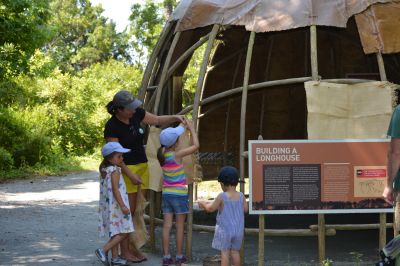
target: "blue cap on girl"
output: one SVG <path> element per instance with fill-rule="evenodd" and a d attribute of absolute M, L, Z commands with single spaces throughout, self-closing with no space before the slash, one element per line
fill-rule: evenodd
<path fill-rule="evenodd" d="M 113 153 L 113 152 L 117 152 L 124 153 L 130 152 L 130 149 L 127 149 L 123 148 L 119 142 L 109 142 L 105 144 L 102 149 L 102 156 L 105 157 Z"/>
<path fill-rule="evenodd" d="M 161 131 L 160 136 L 160 144 L 165 147 L 168 148 L 175 144 L 180 135 L 182 135 L 183 134 L 185 130 L 184 127 L 180 126 L 174 128 L 173 127 L 169 127 Z"/>

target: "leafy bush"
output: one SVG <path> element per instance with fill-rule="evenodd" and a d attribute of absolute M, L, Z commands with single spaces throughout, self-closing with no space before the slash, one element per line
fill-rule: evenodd
<path fill-rule="evenodd" d="M 50 164 L 67 156 L 80 156 L 94 153 L 103 142 L 103 127 L 109 115 L 106 111 L 105 106 L 119 89 L 127 89 L 136 95 L 142 73 L 136 68 L 110 58 L 106 63 L 96 64 L 75 76 L 55 70 L 50 76 L 41 78 L 23 74 L 16 77 L 8 83 L 0 83 L 0 94 L 3 90 L 10 97 L 0 98 L 0 142 L 2 146 L 11 156 L 12 165 L 17 168 L 31 166 L 38 164 Z M 13 92 L 12 88 L 18 88 L 18 93 Z"/>
<path fill-rule="evenodd" d="M 14 162 L 14 166 L 19 167 L 26 164 L 29 165 L 33 165 L 39 162 L 44 162 L 48 158 L 51 151 L 51 139 L 47 133 L 46 115 L 42 107 L 33 109 L 29 108 L 21 111 L 14 108 L 9 108 L 7 109 L 0 109 L 0 130 L 4 133 L 0 135 L 0 142 L 5 150 L 12 155 L 12 161 Z"/>
<path fill-rule="evenodd" d="M 2 147 L 0 147 L 0 170 L 4 170 L 11 169 L 13 166 L 13 160 L 12 156 L 7 150 Z"/>
<path fill-rule="evenodd" d="M 103 128 L 105 123 L 109 116 L 105 108 L 106 104 L 111 100 L 113 96 L 118 90 L 123 89 L 129 90 L 136 95 L 141 79 L 141 72 L 136 68 L 115 60 L 111 59 L 104 63 L 94 65 L 81 72 L 78 76 L 73 76 L 56 71 L 50 78 L 38 80 L 37 85 L 37 94 L 42 104 L 46 108 L 50 123 L 48 128 L 52 136 L 60 136 L 59 143 L 65 153 L 70 153 L 74 155 L 82 155 L 88 153 L 92 153 L 103 141 Z"/>
<path fill-rule="evenodd" d="M 0 164 L 0 178 L 7 176 L 17 176 L 24 172 L 35 173 L 39 167 L 46 173 L 63 170 L 79 163 L 77 159 L 70 159 L 95 153 L 103 142 L 103 127 L 109 115 L 104 108 L 118 90 L 125 89 L 136 95 L 142 76 L 141 65 L 130 65 L 132 57 L 146 60 L 144 54 L 134 49 L 137 45 L 131 42 L 131 34 L 137 34 L 139 38 L 133 38 L 145 45 L 148 52 L 154 44 L 163 23 L 161 5 L 153 5 L 148 0 L 140 18 L 131 17 L 133 26 L 137 20 L 140 25 L 149 22 L 143 31 L 134 33 L 126 31 L 119 33 L 115 32 L 115 24 L 102 16 L 102 8 L 91 4 L 89 0 L 75 1 L 56 0 L 52 1 L 40 0 L 7 0 L 0 4 L 0 27 L 3 37 L 0 41 Z M 172 1 L 168 0 L 168 5 L 172 6 Z"/>

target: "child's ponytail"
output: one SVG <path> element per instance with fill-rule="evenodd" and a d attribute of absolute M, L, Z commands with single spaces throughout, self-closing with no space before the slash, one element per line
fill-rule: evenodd
<path fill-rule="evenodd" d="M 109 155 L 105 157 L 104 157 L 100 165 L 99 166 L 99 172 L 102 178 L 105 178 L 106 177 L 106 173 L 104 169 L 109 166 L 112 165 L 109 161 L 109 160 L 113 155 L 115 153 L 113 153 Z"/>
<path fill-rule="evenodd" d="M 164 157 L 165 148 L 166 147 L 162 146 L 158 148 L 157 154 L 157 158 L 161 166 L 163 166 L 165 163 L 165 155 Z"/>

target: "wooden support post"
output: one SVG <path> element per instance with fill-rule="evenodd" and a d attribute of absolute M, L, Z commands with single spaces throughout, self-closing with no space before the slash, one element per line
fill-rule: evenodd
<path fill-rule="evenodd" d="M 260 115 L 259 134 L 259 136 L 262 136 L 263 134 L 263 128 L 265 112 L 265 94 L 263 91 L 262 96 L 262 100 L 260 112 L 261 112 Z"/>
<path fill-rule="evenodd" d="M 155 226 L 154 222 L 155 218 L 155 196 L 154 191 L 150 190 L 150 218 L 151 216 L 150 223 L 150 241 L 151 249 L 155 251 Z M 165 66 L 162 73 L 161 78 L 165 77 L 173 52 L 178 41 L 180 36 L 180 32 L 178 32 L 174 38 L 166 60 L 165 62 Z M 158 109 L 163 85 L 165 81 L 161 79 L 157 89 L 155 93 L 156 93 L 156 100 L 154 108 L 154 113 L 158 115 Z M 148 84 L 148 80 L 151 76 L 149 73 L 149 77 L 143 78 L 142 85 L 143 87 L 141 88 L 142 92 L 139 97 L 140 99 L 144 98 L 145 94 Z M 161 44 L 160 46 L 158 49 L 161 49 Z M 153 68 L 151 65 L 151 72 Z M 165 32 L 165 38 L 167 34 Z M 154 61 L 156 60 L 154 57 Z"/>
<path fill-rule="evenodd" d="M 183 84 L 183 77 L 181 76 L 174 76 L 173 78 L 173 82 L 172 89 L 173 87 L 172 94 L 172 113 L 175 114 L 182 110 L 182 90 L 184 85 Z"/>
<path fill-rule="evenodd" d="M 197 182 L 194 182 L 193 185 L 193 191 L 194 191 L 193 193 L 194 201 L 197 201 L 198 199 L 198 187 Z"/>
<path fill-rule="evenodd" d="M 251 63 L 252 59 L 252 54 L 254 45 L 255 37 L 255 32 L 251 32 L 250 34 L 247 52 L 245 66 L 243 86 L 242 95 L 241 107 L 240 128 L 240 153 L 238 154 L 242 154 L 245 150 L 245 139 L 246 117 L 247 101 L 250 70 Z M 244 181 L 245 159 L 242 155 L 240 158 L 240 177 L 243 182 Z M 240 183 L 240 191 L 244 194 L 244 182 Z"/>
<path fill-rule="evenodd" d="M 151 55 L 148 63 L 144 72 L 140 88 L 138 93 L 138 97 L 142 102 L 144 99 L 145 95 L 153 69 L 159 55 L 160 50 L 174 23 L 172 22 L 171 22 L 166 24 L 162 31 L 160 35 L 160 37 Z"/>
<path fill-rule="evenodd" d="M 309 63 L 308 61 L 310 57 L 309 52 L 311 50 L 309 45 L 310 45 L 311 41 L 310 43 L 309 31 L 306 31 L 305 33 L 305 37 L 304 54 L 305 59 L 304 62 L 304 75 L 308 75 L 309 71 Z"/>
<path fill-rule="evenodd" d="M 394 236 L 395 238 L 398 234 L 399 236 L 400 225 L 399 221 L 400 215 L 399 216 L 400 210 L 400 204 L 398 202 L 399 197 L 396 197 L 396 201 L 394 211 L 393 217 L 394 221 L 393 222 Z"/>
<path fill-rule="evenodd" d="M 225 120 L 224 139 L 224 151 L 226 155 L 228 151 L 228 139 L 229 127 L 229 123 L 231 120 L 231 111 L 233 100 L 234 99 L 229 99 L 228 101 L 228 105 Z M 238 55 L 234 73 L 232 79 L 231 85 L 231 89 L 233 89 L 236 83 L 236 80 L 238 75 L 240 64 L 242 57 L 243 53 L 242 55 L 241 51 Z M 228 159 L 225 155 L 223 161 L 223 165 L 227 165 L 228 163 Z M 210 72 L 210 69 L 206 70 Z M 218 63 L 215 65 L 214 66 L 218 65 Z"/>
<path fill-rule="evenodd" d="M 209 59 L 213 45 L 213 43 L 219 30 L 220 26 L 221 25 L 215 24 L 213 27 L 208 40 L 207 46 L 204 52 L 202 64 L 199 71 L 199 75 L 198 80 L 196 85 L 196 89 L 194 101 L 193 106 L 193 118 L 194 126 L 197 131 L 198 128 L 198 117 L 200 113 L 200 102 L 202 97 L 204 86 L 204 81 L 208 64 L 209 63 Z"/>
<path fill-rule="evenodd" d="M 244 48 L 242 48 L 233 53 L 228 56 L 217 62 L 213 65 L 207 68 L 207 72 L 209 72 L 220 66 L 225 63 L 232 59 L 243 52 Z"/>
<path fill-rule="evenodd" d="M 304 82 L 312 80 L 312 78 L 310 77 L 303 77 L 299 78 L 293 78 L 280 80 L 268 81 L 249 85 L 248 88 L 249 91 L 259 89 L 271 87 L 282 85 L 293 84 L 304 83 Z M 204 105 L 238 93 L 242 92 L 243 88 L 244 87 L 238 87 L 236 88 L 224 91 L 220 93 L 215 94 L 205 99 L 200 101 L 199 105 Z M 193 110 L 194 105 L 189 105 L 178 114 L 185 114 Z"/>
<path fill-rule="evenodd" d="M 179 57 L 172 66 L 168 69 L 167 76 L 168 77 L 170 77 L 177 68 L 190 56 L 194 53 L 194 51 L 202 45 L 209 40 L 210 34 L 211 33 L 209 33 L 194 44 Z"/>
<path fill-rule="evenodd" d="M 318 66 L 317 47 L 317 30 L 316 25 L 311 25 L 310 28 L 310 40 L 311 64 L 312 76 L 313 80 L 318 80 Z"/>
<path fill-rule="evenodd" d="M 229 99 L 228 102 L 227 110 L 225 116 L 225 120 L 224 137 L 224 153 L 227 154 L 228 150 L 228 139 L 229 125 L 231 109 L 232 101 L 233 100 Z M 228 163 L 227 157 L 225 156 L 224 155 L 223 161 L 223 165 L 227 165 Z"/>
<path fill-rule="evenodd" d="M 310 28 L 310 48 L 311 66 L 312 78 L 313 80 L 317 80 L 319 79 L 318 72 L 318 68 L 317 45 L 317 30 L 316 25 L 311 25 Z M 319 261 L 322 265 L 322 263 L 325 259 L 325 235 L 326 231 L 325 224 L 325 218 L 324 214 L 318 214 L 318 243 L 319 257 Z"/>
<path fill-rule="evenodd" d="M 152 252 L 155 252 L 156 248 L 155 239 L 155 191 L 151 190 L 149 190 L 150 194 L 149 213 L 149 215 L 151 218 L 149 222 L 149 227 L 150 243 L 150 247 Z"/>
<path fill-rule="evenodd" d="M 380 76 L 381 81 L 387 81 L 387 78 L 385 69 L 384 62 L 381 52 L 379 52 L 376 54 L 377 58 L 378 65 Z"/>
<path fill-rule="evenodd" d="M 274 45 L 274 35 L 271 35 L 268 39 L 268 48 L 267 52 L 268 54 L 266 62 L 266 66 L 264 74 L 264 80 L 268 80 L 270 75 L 270 70 L 271 62 L 272 52 Z"/>
<path fill-rule="evenodd" d="M 187 237 L 186 242 L 185 248 L 186 246 L 186 256 L 189 261 L 193 260 L 192 259 L 192 240 L 193 220 L 193 184 L 189 184 L 188 187 L 189 207 L 189 212 L 187 216 L 187 228 L 186 233 Z"/>
<path fill-rule="evenodd" d="M 309 229 L 264 229 L 265 236 L 269 236 L 274 237 L 278 236 L 281 237 L 308 237 L 312 236 L 314 237 L 318 236 L 318 233 Z M 193 224 L 193 230 L 201 231 L 206 232 L 215 232 L 215 226 L 199 225 Z M 259 228 L 245 228 L 245 235 L 259 236 Z M 326 229 L 326 236 L 336 236 L 336 230 L 332 228 Z M 155 218 L 155 223 L 159 225 L 163 225 L 163 220 L 161 219 Z M 148 215 L 144 215 L 146 222 L 150 219 Z"/>
<path fill-rule="evenodd" d="M 360 83 L 371 82 L 371 80 L 363 79 L 349 79 L 346 78 L 342 79 L 322 79 L 319 81 L 324 82 L 332 83 L 349 84 L 356 84 Z"/>
<path fill-rule="evenodd" d="M 181 34 L 181 32 L 177 32 L 174 37 L 164 65 L 158 86 L 157 91 L 156 89 L 156 94 L 153 113 L 157 115 L 161 97 L 162 91 L 167 79 L 167 73 L 168 69 L 173 53 L 178 42 Z"/>
<path fill-rule="evenodd" d="M 366 230 L 378 229 L 380 228 L 380 224 L 325 224 L 326 231 L 327 230 L 331 229 L 345 231 Z M 309 228 L 313 231 L 317 231 L 318 229 L 318 225 L 310 225 Z M 392 228 L 394 224 L 390 223 L 386 223 L 386 228 Z"/>
<path fill-rule="evenodd" d="M 238 154 L 243 154 L 245 147 L 245 137 L 246 117 L 247 101 L 250 70 L 255 38 L 255 32 L 251 32 L 249 39 L 247 52 L 245 65 L 244 76 L 242 95 L 241 107 L 240 130 L 240 153 Z M 242 156 L 240 156 L 240 181 L 244 181 L 245 175 L 245 158 Z M 241 262 L 243 266 L 244 260 L 244 242 L 241 248 Z M 244 186 L 244 182 L 242 182 L 240 184 L 240 190 L 243 194 L 245 193 Z"/>
<path fill-rule="evenodd" d="M 153 83 L 154 85 L 154 81 L 156 77 L 158 68 L 160 67 L 160 58 L 157 58 L 153 68 L 152 73 L 148 82 L 148 87 L 146 88 L 147 92 Z M 161 57 L 163 52 L 163 51 L 161 51 L 160 54 Z M 155 90 L 157 87 L 158 86 L 155 86 Z"/>
<path fill-rule="evenodd" d="M 203 92 L 204 86 L 204 82 L 206 71 L 214 41 L 221 25 L 215 24 L 212 29 L 208 41 L 207 46 L 204 53 L 203 58 L 202 64 L 199 71 L 199 75 L 196 87 L 196 90 L 194 100 L 192 118 L 193 116 L 193 123 L 196 131 L 198 132 L 198 119 L 200 111 L 200 103 Z M 193 219 L 193 215 L 192 211 L 190 211 L 187 217 L 187 234 L 186 251 L 186 255 L 189 261 L 191 260 L 192 256 L 192 239 Z M 193 184 L 188 185 L 189 191 L 189 206 L 190 210 L 194 209 L 193 208 Z"/>
<path fill-rule="evenodd" d="M 265 223 L 265 219 L 264 221 L 265 215 L 261 214 L 259 216 L 259 229 L 258 248 L 258 266 L 264 266 L 265 253 L 264 248 L 264 239 L 265 233 L 264 235 Z"/>
<path fill-rule="evenodd" d="M 379 242 L 379 249 L 382 249 L 386 244 L 386 213 L 380 213 L 380 221 Z M 387 78 L 385 69 L 384 62 L 381 52 L 376 53 L 377 59 L 380 76 L 381 81 L 387 81 Z M 398 213 L 396 212 L 397 208 L 395 208 L 395 211 L 393 215 L 394 219 L 393 225 L 394 231 L 394 235 L 395 237 L 398 233 L 398 223 L 396 222 L 398 218 Z"/>
<path fill-rule="evenodd" d="M 258 266 L 262 266 L 264 265 L 265 255 L 265 247 L 264 243 L 265 234 L 264 229 L 265 231 L 265 219 L 264 221 L 265 215 L 261 214 L 259 216 L 259 231 L 258 250 Z M 258 140 L 263 140 L 261 133 L 260 133 L 258 137 Z"/>
<path fill-rule="evenodd" d="M 379 234 L 379 248 L 381 251 L 386 244 L 386 213 L 380 213 L 379 215 L 380 219 Z"/>
<path fill-rule="evenodd" d="M 386 244 L 386 213 L 380 213 L 380 221 L 379 240 L 379 249 L 382 249 Z M 380 76 L 381 81 L 387 81 L 387 78 L 385 69 L 384 62 L 381 52 L 380 51 L 376 54 L 377 58 L 378 65 Z M 398 216 L 399 215 L 395 212 L 393 218 L 394 216 L 394 224 L 396 224 L 396 216 Z M 394 226 L 395 231 L 395 235 L 397 230 L 398 233 L 398 228 L 395 228 L 398 226 Z"/>
<path fill-rule="evenodd" d="M 325 236 L 326 238 L 325 218 L 324 214 L 318 214 L 318 243 L 319 257 L 319 261 L 322 265 L 322 263 L 325 259 Z"/>

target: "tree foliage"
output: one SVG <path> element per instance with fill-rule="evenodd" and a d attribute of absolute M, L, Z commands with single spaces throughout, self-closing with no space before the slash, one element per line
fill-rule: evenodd
<path fill-rule="evenodd" d="M 130 18 L 130 26 L 131 44 L 135 55 L 134 62 L 142 68 L 143 68 L 149 52 L 154 46 L 161 31 L 162 27 L 162 22 L 164 21 L 162 13 L 160 11 L 160 4 L 150 0 L 146 0 L 143 5 L 139 4 L 134 4 L 132 7 L 132 12 Z"/>
<path fill-rule="evenodd" d="M 105 107 L 117 90 L 126 89 L 136 94 L 142 77 L 142 70 L 149 54 L 156 43 L 167 16 L 176 4 L 176 0 L 166 0 L 162 2 L 155 2 L 147 0 L 142 4 L 132 6 L 129 31 L 116 32 L 115 24 L 102 15 L 102 6 L 93 6 L 89 0 L 1 0 L 0 7 L 0 130 L 0 176 L 7 174 L 8 170 L 22 167 L 55 163 L 69 156 L 89 154 L 95 152 L 103 142 L 103 126 L 109 117 Z M 188 70 L 185 78 L 189 87 L 194 83 L 196 63 L 193 68 Z"/>
<path fill-rule="evenodd" d="M 39 48 L 46 43 L 50 37 L 49 28 L 47 22 L 50 16 L 48 1 L 44 0 L 3 0 L 0 4 L 0 80 L 6 79 L 23 72 L 27 71 L 27 63 L 29 59 L 35 51 L 35 49 Z"/>
<path fill-rule="evenodd" d="M 101 6 L 93 6 L 89 0 L 54 0 L 51 4 L 51 10 L 53 15 L 50 21 L 54 33 L 54 37 L 45 47 L 45 51 L 50 54 L 55 61 L 57 66 L 64 72 L 79 71 L 93 64 L 106 61 L 110 58 L 120 59 L 129 57 L 127 51 L 127 42 L 128 38 L 125 33 L 116 33 L 115 24 L 102 16 L 103 10 Z"/>
<path fill-rule="evenodd" d="M 144 4 L 137 4 L 132 6 L 132 13 L 130 17 L 130 32 L 135 59 L 135 63 L 142 69 L 147 61 L 148 57 L 156 43 L 163 27 L 173 10 L 177 4 L 177 0 L 165 0 L 161 2 L 157 2 L 146 0 Z M 197 81 L 198 73 L 205 47 L 203 44 L 193 55 L 183 77 L 184 85 L 182 93 L 184 106 L 192 104 Z"/>

